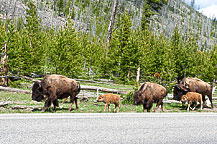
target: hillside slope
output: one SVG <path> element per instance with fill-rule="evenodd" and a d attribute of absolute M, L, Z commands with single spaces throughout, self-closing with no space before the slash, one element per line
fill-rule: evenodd
<path fill-rule="evenodd" d="M 38 14 L 42 21 L 42 25 L 45 27 L 53 27 L 57 28 L 64 25 L 70 13 L 75 25 L 76 30 L 82 30 L 86 32 L 90 32 L 91 35 L 102 35 L 106 36 L 112 8 L 113 4 L 113 0 L 97 1 L 93 0 L 87 1 L 80 0 L 76 1 L 64 1 L 62 10 L 58 9 L 58 3 L 53 3 L 57 1 L 47 0 L 34 0 L 38 10 Z M 217 31 L 217 23 L 198 12 L 180 0 L 169 0 L 167 5 L 163 5 L 156 15 L 155 14 L 150 24 L 150 28 L 156 33 L 160 34 L 161 33 L 169 38 L 172 34 L 176 25 L 178 26 L 183 35 L 183 40 L 186 32 L 191 32 L 195 35 L 199 45 L 201 49 L 206 48 L 204 49 L 212 48 L 214 43 L 216 43 Z M 4 21 L 7 19 L 13 19 L 19 17 L 25 17 L 25 10 L 27 7 L 24 0 L 0 0 L 0 18 Z M 125 11 L 129 11 L 132 17 L 133 28 L 141 25 L 141 20 L 143 11 L 143 1 L 139 0 L 120 0 L 116 20 L 116 24 L 119 18 Z"/>

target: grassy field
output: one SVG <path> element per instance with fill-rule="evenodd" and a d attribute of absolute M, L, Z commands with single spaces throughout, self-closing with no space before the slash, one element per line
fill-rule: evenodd
<path fill-rule="evenodd" d="M 41 113 L 42 107 L 44 106 L 44 102 L 40 102 L 32 101 L 31 96 L 30 94 L 24 94 L 8 92 L 0 91 L 0 103 L 4 102 L 4 101 L 8 100 L 9 104 L 5 106 L 0 106 L 0 113 Z M 74 109 L 70 112 L 73 113 L 104 113 L 104 103 L 101 102 L 99 103 L 96 102 L 96 98 L 97 94 L 96 91 L 86 91 L 82 90 L 79 95 L 80 97 L 84 96 L 88 96 L 88 102 L 82 102 L 78 99 L 79 109 L 75 109 L 75 105 L 72 105 Z M 108 84 L 96 83 L 80 82 L 81 85 L 86 85 L 95 86 L 113 89 L 120 90 L 124 90 L 128 92 L 133 91 L 133 86 L 131 85 L 126 85 L 107 83 Z M 125 104 L 121 103 L 124 101 L 121 101 L 120 109 L 119 112 L 143 112 L 143 108 L 142 105 L 134 106 L 136 105 Z M 164 104 L 165 112 L 186 112 L 186 109 L 182 109 L 182 107 L 180 103 L 166 103 Z M 62 100 L 59 100 L 59 106 L 61 107 L 57 107 L 57 109 L 56 113 L 68 113 L 68 109 L 70 105 L 69 100 L 69 98 L 66 103 L 62 105 Z M 20 81 L 18 81 L 16 86 L 19 88 L 31 90 L 30 89 L 32 83 L 25 81 L 18 82 Z M 205 108 L 201 111 L 204 112 L 217 112 L 217 109 L 215 108 L 211 110 L 210 108 Z M 47 111 L 46 112 L 48 113 L 53 112 L 53 106 L 51 106 L 51 108 Z M 114 104 L 111 104 L 111 111 L 113 112 L 114 108 Z M 196 110 L 192 112 L 201 112 L 199 111 L 201 110 L 197 109 Z M 125 98 L 122 94 L 121 96 L 123 100 Z M 214 106 L 217 107 L 215 100 L 214 102 L 212 102 L 216 105 Z M 158 109 L 158 112 L 162 112 L 161 109 Z M 155 105 L 154 103 L 153 107 L 154 109 Z M 108 112 L 107 109 L 106 112 Z"/>
<path fill-rule="evenodd" d="M 41 113 L 41 108 L 43 107 L 44 103 L 45 102 L 36 102 L 31 100 L 31 95 L 29 94 L 22 94 L 7 92 L 0 91 L 0 102 L 6 101 L 9 97 L 10 99 L 7 101 L 10 102 L 8 105 L 0 107 L 0 113 Z M 78 100 L 79 105 L 79 109 L 75 109 L 75 105 L 73 105 L 73 109 L 70 113 L 104 113 L 103 108 L 104 110 L 104 103 L 100 102 L 98 103 L 96 102 L 96 98 L 88 98 L 88 102 L 82 102 Z M 118 112 L 133 112 L 131 113 L 139 112 L 143 112 L 143 110 L 142 105 L 138 105 L 138 106 L 126 104 L 121 104 L 120 107 L 120 111 Z M 181 104 L 172 103 L 170 104 L 164 104 L 165 110 L 165 112 L 186 112 L 186 110 L 181 108 Z M 68 113 L 68 109 L 70 104 L 68 99 L 66 103 L 62 105 L 62 100 L 59 100 L 59 106 L 61 107 L 58 107 L 56 113 Z M 216 112 L 216 109 L 212 110 L 208 108 L 203 110 L 203 112 Z M 53 108 L 51 105 L 51 108 L 47 111 L 46 112 L 48 113 L 53 112 Z M 111 104 L 111 110 L 113 113 L 114 108 L 114 104 Z M 200 112 L 199 108 L 198 110 L 192 111 L 195 112 Z M 160 108 L 157 112 L 162 112 Z M 152 106 L 155 107 L 155 104 Z M 107 109 L 106 112 L 108 112 Z"/>

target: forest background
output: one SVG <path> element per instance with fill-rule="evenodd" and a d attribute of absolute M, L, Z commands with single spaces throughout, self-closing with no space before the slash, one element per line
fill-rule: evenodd
<path fill-rule="evenodd" d="M 0 44 L 3 46 L 7 41 L 7 54 L 8 58 L 7 67 L 7 75 L 12 76 L 28 76 L 52 74 L 60 74 L 72 78 L 94 79 L 99 78 L 113 79 L 116 83 L 133 84 L 137 83 L 135 78 L 140 75 L 139 82 L 149 81 L 161 84 L 171 90 L 173 84 L 185 77 L 197 77 L 208 82 L 213 82 L 217 74 L 217 47 L 216 43 L 217 25 L 216 19 L 212 20 L 195 11 L 192 7 L 188 6 L 180 0 L 147 0 L 143 1 L 139 0 L 134 1 L 114 0 L 97 1 L 87 0 L 43 0 L 35 1 L 23 0 L 22 2 L 27 6 L 25 14 L 21 17 L 1 18 L 0 25 Z M 48 26 L 43 21 L 39 14 L 40 9 L 46 11 L 51 10 L 54 17 L 61 17 L 65 19 L 64 25 L 59 25 L 55 23 Z M 115 17 L 112 35 L 109 44 L 107 42 L 108 29 L 114 1 L 118 1 L 117 11 Z M 160 77 L 157 79 L 154 73 L 159 73 Z M 165 22 L 166 18 L 167 25 L 160 25 Z"/>

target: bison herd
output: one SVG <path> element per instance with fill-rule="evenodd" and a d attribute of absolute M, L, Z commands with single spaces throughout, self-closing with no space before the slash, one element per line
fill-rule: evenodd
<path fill-rule="evenodd" d="M 32 89 L 32 100 L 39 101 L 46 100 L 42 111 L 44 111 L 53 104 L 54 112 L 59 105 L 57 99 L 66 99 L 70 96 L 70 104 L 69 111 L 71 111 L 74 101 L 77 109 L 78 109 L 77 96 L 80 91 L 80 84 L 75 80 L 66 77 L 61 75 L 48 75 L 40 82 L 34 82 Z M 173 93 L 173 99 L 181 101 L 183 106 L 187 101 L 188 105 L 187 110 L 189 111 L 190 107 L 193 110 L 192 106 L 196 105 L 199 101 L 201 111 L 205 102 L 205 95 L 207 95 L 211 103 L 211 108 L 213 108 L 212 97 L 212 86 L 205 82 L 197 78 L 187 78 L 183 79 L 180 83 L 175 85 Z M 143 104 L 143 110 L 149 112 L 151 110 L 153 103 L 156 103 L 156 107 L 153 110 L 154 112 L 161 106 L 162 111 L 164 111 L 163 106 L 163 99 L 167 96 L 167 92 L 166 88 L 161 85 L 155 83 L 145 82 L 141 86 L 133 95 L 133 105 Z M 118 112 L 120 105 L 120 96 L 116 94 L 109 93 L 97 96 L 97 102 L 105 102 L 104 112 L 108 106 L 108 110 L 110 113 L 110 104 L 114 104 L 115 106 L 114 112 Z"/>

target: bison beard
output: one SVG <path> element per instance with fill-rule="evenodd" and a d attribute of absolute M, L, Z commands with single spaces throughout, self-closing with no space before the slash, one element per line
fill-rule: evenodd
<path fill-rule="evenodd" d="M 32 100 L 34 100 L 38 102 L 42 101 L 43 100 L 44 100 L 43 90 L 40 83 L 39 82 L 35 82 L 33 85 L 32 90 Z"/>
<path fill-rule="evenodd" d="M 40 82 L 35 82 L 32 88 L 32 100 L 41 101 L 45 99 L 45 104 L 42 111 L 44 111 L 49 107 L 50 107 L 53 102 L 54 110 L 55 112 L 58 105 L 58 99 L 61 99 L 66 98 L 70 96 L 70 100 L 71 104 L 69 110 L 70 111 L 71 111 L 73 102 L 75 101 L 76 108 L 78 108 L 77 99 L 77 95 L 80 91 L 80 84 L 74 80 L 72 79 L 70 79 L 64 76 L 58 75 L 48 75 L 44 77 L 44 79 L 39 83 Z"/>

